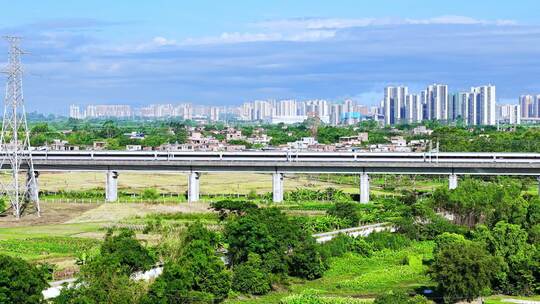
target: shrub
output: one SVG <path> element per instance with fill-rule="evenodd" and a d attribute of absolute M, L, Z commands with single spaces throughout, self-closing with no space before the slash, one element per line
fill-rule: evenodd
<path fill-rule="evenodd" d="M 327 232 L 348 227 L 349 223 L 348 220 L 329 215 L 323 216 L 301 216 L 294 218 L 300 225 L 302 229 L 310 233 L 316 233 Z"/>
<path fill-rule="evenodd" d="M 411 297 L 404 292 L 400 291 L 394 291 L 377 296 L 373 303 L 374 304 L 426 304 L 433 303 L 426 298 L 420 295 L 415 296 Z"/>
<path fill-rule="evenodd" d="M 256 191 L 253 189 L 251 189 L 248 194 L 247 197 L 249 200 L 253 200 L 257 199 L 258 196 Z"/>
<path fill-rule="evenodd" d="M 388 232 L 378 232 L 372 233 L 366 237 L 366 241 L 372 245 L 375 250 L 381 250 L 386 249 L 397 250 L 409 246 L 411 243 L 410 239 L 409 239 L 404 236 L 400 234 Z"/>
<path fill-rule="evenodd" d="M 216 233 L 205 228 L 199 221 L 190 225 L 185 233 L 183 244 L 179 257 L 174 257 L 165 263 L 163 274 L 156 279 L 149 289 L 149 291 L 142 303 L 218 303 L 222 301 L 227 297 L 231 287 L 231 279 L 229 271 L 226 270 L 223 262 L 216 253 L 216 250 L 218 245 Z"/>
<path fill-rule="evenodd" d="M 148 188 L 143 191 L 142 196 L 143 199 L 153 201 L 153 200 L 157 200 L 159 197 L 160 196 L 156 188 Z"/>
<path fill-rule="evenodd" d="M 333 216 L 343 219 L 347 221 L 348 227 L 352 227 L 358 225 L 360 219 L 358 215 L 357 210 L 356 203 L 350 202 L 336 202 L 334 206 L 327 210 L 327 214 Z"/>
<path fill-rule="evenodd" d="M 75 288 L 69 288 L 66 283 L 59 296 L 53 299 L 52 303 L 57 304 L 90 303 L 112 303 L 125 304 L 138 303 L 144 292 L 143 283 L 134 281 L 130 279 L 130 273 L 126 272 L 124 267 L 118 263 L 117 259 L 110 255 L 101 255 L 96 257 L 81 267 L 77 280 L 74 284 Z"/>
<path fill-rule="evenodd" d="M 237 215 L 242 215 L 251 210 L 259 208 L 256 204 L 248 201 L 238 200 L 233 200 L 227 199 L 225 200 L 221 200 L 216 202 L 212 202 L 210 205 L 211 209 L 218 212 L 220 220 L 226 219 L 228 215 L 232 214 Z"/>
<path fill-rule="evenodd" d="M 360 237 L 356 238 L 351 237 L 344 234 L 341 234 L 329 241 L 321 245 L 321 250 L 323 254 L 327 257 L 338 257 L 343 255 L 348 252 L 356 253 L 362 256 L 367 257 L 371 255 L 373 251 L 372 245 Z"/>
<path fill-rule="evenodd" d="M 289 275 L 295 276 L 310 280 L 316 279 L 322 277 L 328 266 L 323 256 L 319 253 L 318 246 L 313 239 L 308 239 L 303 241 L 297 246 L 294 248 L 292 257 L 290 258 L 289 267 Z"/>
<path fill-rule="evenodd" d="M 270 291 L 270 283 L 269 274 L 263 271 L 261 267 L 261 260 L 259 256 L 255 254 L 249 254 L 248 261 L 235 267 L 233 274 L 233 289 L 240 292 L 256 295 L 264 295 Z"/>
<path fill-rule="evenodd" d="M 453 233 L 449 233 L 445 232 L 440 235 L 435 239 L 435 243 L 434 254 L 436 254 L 441 250 L 455 242 L 465 242 L 465 239 L 463 235 Z"/>
<path fill-rule="evenodd" d="M 327 297 L 309 293 L 300 294 L 288 296 L 280 300 L 280 304 L 363 304 L 372 303 L 371 300 L 359 299 L 354 298 L 350 297 Z"/>
<path fill-rule="evenodd" d="M 532 244 L 540 244 L 540 224 L 536 224 L 531 227 L 528 232 L 529 236 L 529 242 Z"/>

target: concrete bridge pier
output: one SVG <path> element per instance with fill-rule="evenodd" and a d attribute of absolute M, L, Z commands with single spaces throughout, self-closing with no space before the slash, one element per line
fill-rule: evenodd
<path fill-rule="evenodd" d="M 200 172 L 192 172 L 188 174 L 188 202 L 191 202 L 190 203 L 199 201 L 200 197 Z"/>
<path fill-rule="evenodd" d="M 31 173 L 32 172 L 28 171 L 27 178 L 28 192 L 28 196 L 31 202 L 35 202 L 33 203 L 39 202 L 39 188 L 38 181 L 39 173 L 38 171 L 34 171 L 34 178 L 32 178 Z"/>
<path fill-rule="evenodd" d="M 284 174 L 282 173 L 273 173 L 272 183 L 273 197 L 273 202 L 275 203 L 279 203 L 283 202 L 284 192 Z"/>
<path fill-rule="evenodd" d="M 449 175 L 449 189 L 452 190 L 456 189 L 458 186 L 458 176 L 456 174 L 453 174 Z"/>
<path fill-rule="evenodd" d="M 362 173 L 360 176 L 360 203 L 369 203 L 370 191 L 370 186 L 369 175 L 366 173 Z"/>
<path fill-rule="evenodd" d="M 106 176 L 106 202 L 116 202 L 118 199 L 118 177 L 119 175 L 117 171 L 112 171 L 108 170 Z"/>

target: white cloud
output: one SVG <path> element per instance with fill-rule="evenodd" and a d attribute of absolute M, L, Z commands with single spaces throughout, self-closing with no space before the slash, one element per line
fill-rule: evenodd
<path fill-rule="evenodd" d="M 282 34 L 278 33 L 253 33 L 225 32 L 218 36 L 211 36 L 195 38 L 189 38 L 184 40 L 181 44 L 191 45 L 202 44 L 232 43 L 252 42 L 265 41 L 274 41 L 283 40 Z"/>
<path fill-rule="evenodd" d="M 158 46 L 166 46 L 175 45 L 177 44 L 176 40 L 169 39 L 159 36 L 153 38 L 153 43 L 157 45 Z"/>
<path fill-rule="evenodd" d="M 175 47 L 205 45 L 228 44 L 259 42 L 288 41 L 295 42 L 310 42 L 327 40 L 336 37 L 339 30 L 351 28 L 396 25 L 438 25 L 442 24 L 455 25 L 481 25 L 504 26 L 515 25 L 516 21 L 508 20 L 486 20 L 463 16 L 446 15 L 424 19 L 380 18 L 300 18 L 269 20 L 250 24 L 256 30 L 252 32 L 224 32 L 215 36 L 192 37 L 180 40 L 173 39 L 161 36 L 157 36 L 148 41 L 137 43 L 118 45 L 108 48 L 109 51 L 121 53 L 138 53 L 154 51 L 164 47 Z M 87 46 L 80 51 L 104 51 L 101 46 Z"/>
<path fill-rule="evenodd" d="M 457 25 L 455 24 L 468 25 L 494 25 L 501 26 L 516 25 L 518 22 L 511 20 L 489 20 L 477 19 L 465 16 L 446 15 L 427 19 L 405 19 L 405 24 L 422 24 L 426 25 L 433 24 L 450 24 Z"/>
<path fill-rule="evenodd" d="M 354 27 L 362 27 L 376 24 L 382 20 L 380 20 L 373 18 L 346 19 L 330 18 L 321 19 L 317 18 L 296 18 L 294 19 L 282 19 L 265 21 L 252 24 L 256 27 L 274 30 L 299 30 L 336 29 Z"/>
<path fill-rule="evenodd" d="M 362 27 L 388 25 L 395 25 L 418 24 L 428 25 L 433 24 L 455 24 L 472 25 L 476 24 L 495 25 L 503 26 L 508 25 L 514 25 L 517 23 L 512 20 L 489 20 L 477 19 L 465 16 L 447 15 L 424 19 L 379 18 L 305 18 L 285 19 L 271 20 L 255 23 L 254 22 L 253 26 L 264 29 L 285 31 L 296 30 L 339 29 L 357 27 Z"/>
<path fill-rule="evenodd" d="M 359 27 L 379 26 L 390 25 L 422 25 L 445 24 L 458 25 L 456 24 L 469 25 L 495 25 L 500 26 L 515 25 L 517 22 L 510 20 L 494 20 L 494 21 L 478 19 L 464 16 L 457 16 L 449 15 L 423 19 L 376 18 L 303 18 L 270 20 L 252 24 L 252 26 L 260 30 L 262 32 L 256 33 L 225 32 L 218 36 L 214 36 L 191 38 L 185 39 L 177 44 L 184 45 L 235 43 L 255 42 L 266 41 L 318 41 L 332 38 L 336 36 L 336 31 L 340 29 Z"/>

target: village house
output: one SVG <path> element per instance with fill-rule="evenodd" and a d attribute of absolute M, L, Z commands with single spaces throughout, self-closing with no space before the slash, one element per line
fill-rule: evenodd
<path fill-rule="evenodd" d="M 368 141 L 368 133 L 366 132 L 360 132 L 362 133 L 358 133 L 358 135 L 354 136 L 347 136 L 341 137 L 339 138 L 339 142 L 341 145 L 352 146 L 360 145 L 361 144 Z"/>

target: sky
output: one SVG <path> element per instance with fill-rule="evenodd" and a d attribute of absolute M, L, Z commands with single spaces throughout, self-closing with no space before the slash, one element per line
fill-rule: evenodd
<path fill-rule="evenodd" d="M 382 97 L 383 88 L 387 85 L 408 85 L 411 91 L 418 91 L 433 83 L 447 83 L 452 91 L 468 90 L 472 86 L 496 84 L 499 102 L 515 103 L 520 94 L 540 94 L 540 22 L 537 17 L 540 7 L 540 0 L 495 1 L 491 0 L 376 0 L 338 0 L 330 1 L 308 0 L 281 0 L 263 1 L 243 0 L 211 1 L 121 0 L 109 1 L 26 0 L 10 1 L 0 0 L 3 9 L 0 15 L 0 35 L 18 35 L 23 37 L 22 48 L 29 53 L 22 58 L 25 68 L 24 91 L 27 111 L 66 114 L 70 104 L 129 104 L 136 106 L 158 103 L 188 103 L 209 105 L 232 105 L 256 99 L 301 99 L 322 98 L 334 101 L 352 98 L 363 104 L 376 104 Z M 0 65 L 5 66 L 7 58 L 7 43 L 0 40 Z"/>

